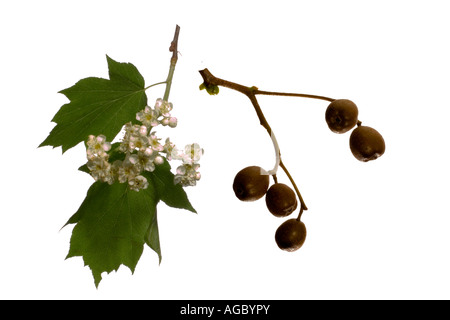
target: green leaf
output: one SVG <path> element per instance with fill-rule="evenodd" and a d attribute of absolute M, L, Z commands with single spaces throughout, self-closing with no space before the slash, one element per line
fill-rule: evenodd
<path fill-rule="evenodd" d="M 148 188 L 139 192 L 130 191 L 127 184 L 115 183 L 111 185 L 96 181 L 90 188 L 85 199 L 78 210 L 69 220 L 66 225 L 76 223 L 71 236 L 69 253 L 66 257 L 82 256 L 85 264 L 89 266 L 92 271 L 97 288 L 102 278 L 102 273 L 117 270 L 121 264 L 126 265 L 133 273 L 142 253 L 146 235 L 149 229 L 156 219 L 156 206 L 158 202 L 152 182 Z"/>
<path fill-rule="evenodd" d="M 165 158 L 164 163 L 156 166 L 155 170 L 151 173 L 147 172 L 143 175 L 149 180 L 153 181 L 158 198 L 165 202 L 167 205 L 176 208 L 185 209 L 195 213 L 197 213 L 190 203 L 186 194 L 183 188 L 180 184 L 174 184 L 174 175 L 171 171 L 171 166 Z"/>
<path fill-rule="evenodd" d="M 126 265 L 133 273 L 143 251 L 144 243 L 157 253 L 161 264 L 162 259 L 157 218 L 157 203 L 162 200 L 169 206 L 196 212 L 189 201 L 184 189 L 179 185 L 174 185 L 174 175 L 167 160 L 163 164 L 157 165 L 153 172 L 143 172 L 149 183 L 148 188 L 137 192 L 129 190 L 127 183 L 115 183 L 111 185 L 101 182 L 95 182 L 90 188 L 85 199 L 79 209 L 69 220 L 65 225 L 77 223 L 72 232 L 69 252 L 67 257 L 82 256 L 86 265 L 90 266 L 97 288 L 102 278 L 100 274 L 118 269 L 121 264 Z M 109 152 L 111 158 L 117 158 L 121 154 L 116 150 L 121 143 L 113 144 Z M 79 169 L 89 173 L 86 164 Z"/>
<path fill-rule="evenodd" d="M 125 123 L 135 119 L 136 113 L 143 109 L 147 104 L 144 79 L 135 66 L 129 63 L 119 63 L 107 56 L 110 79 L 106 79 L 91 77 L 80 80 L 75 85 L 60 92 L 69 99 L 70 103 L 63 105 L 52 120 L 56 125 L 39 147 L 44 146 L 62 147 L 63 153 L 88 138 L 89 134 L 95 135 L 104 134 L 110 142 L 118 134 Z"/>
<path fill-rule="evenodd" d="M 159 259 L 159 263 L 161 263 L 162 258 L 159 237 L 159 232 L 157 220 L 157 214 L 155 210 L 155 213 L 150 225 L 146 232 L 145 239 L 146 244 L 158 254 Z"/>
<path fill-rule="evenodd" d="M 152 172 L 146 172 L 142 174 L 147 178 L 147 180 L 153 183 L 158 198 L 164 202 L 169 206 L 181 209 L 185 209 L 192 212 L 197 213 L 191 204 L 183 188 L 179 185 L 174 185 L 174 175 L 171 171 L 170 165 L 166 159 L 164 159 L 164 163 L 156 166 L 155 170 Z M 160 264 L 162 258 L 159 237 L 159 232 L 156 212 L 153 220 L 147 231 L 145 238 L 146 244 L 158 254 Z"/>

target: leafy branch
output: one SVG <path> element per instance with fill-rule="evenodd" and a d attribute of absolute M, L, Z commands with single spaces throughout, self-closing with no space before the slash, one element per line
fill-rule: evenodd
<path fill-rule="evenodd" d="M 182 151 L 168 138 L 162 144 L 153 129 L 160 125 L 175 128 L 178 120 L 171 115 L 173 105 L 168 100 L 177 61 L 178 40 L 180 27 L 176 26 L 175 34 L 169 49 L 172 54 L 167 80 L 146 86 L 144 79 L 135 66 L 129 63 L 119 63 L 107 56 L 109 79 L 91 77 L 80 80 L 74 86 L 60 91 L 71 101 L 61 107 L 52 120 L 56 125 L 40 146 L 62 147 L 63 153 L 81 142 L 86 142 L 87 163 L 78 169 L 89 174 L 96 180 L 87 191 L 86 197 L 75 214 L 64 225 L 74 224 L 67 258 L 81 256 L 85 264 L 90 267 L 97 288 L 102 278 L 102 273 L 117 270 L 122 264 L 134 271 L 146 244 L 158 254 L 160 264 L 162 259 L 157 218 L 157 205 L 161 200 L 171 207 L 187 210 L 196 213 L 183 188 L 187 186 L 194 186 L 200 177 L 198 160 L 204 151 L 196 143 L 188 145 Z M 161 84 L 166 84 L 164 99 L 158 99 L 153 107 L 148 105 L 146 90 Z M 170 160 L 178 160 L 182 162 L 172 174 Z M 111 143 L 122 129 L 125 134 L 119 143 Z"/>

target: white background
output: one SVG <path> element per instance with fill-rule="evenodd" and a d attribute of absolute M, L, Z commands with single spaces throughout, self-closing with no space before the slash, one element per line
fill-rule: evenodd
<path fill-rule="evenodd" d="M 0 298 L 6 299 L 450 299 L 449 120 L 450 51 L 447 1 L 203 1 L 77 1 L 3 1 L 0 5 L 0 100 L 2 127 L 0 226 Z M 206 151 L 201 163 L 202 181 L 186 191 L 198 214 L 159 205 L 159 222 L 163 259 L 159 266 L 157 255 L 146 247 L 133 276 L 126 266 L 104 277 L 97 290 L 91 274 L 79 257 L 66 260 L 72 226 L 59 230 L 80 205 L 93 179 L 76 169 L 86 161 L 82 144 L 62 154 L 60 148 L 37 148 L 53 128 L 52 117 L 68 100 L 57 92 L 88 76 L 107 77 L 106 54 L 120 62 L 133 62 L 149 84 L 166 80 L 170 56 L 168 49 L 176 24 L 180 24 L 179 57 L 170 98 L 180 125 L 175 129 L 158 129 L 160 137 L 169 137 L 180 146 L 197 141 Z M 292 254 L 279 250 L 274 241 L 274 231 L 285 220 L 271 216 L 262 200 L 250 204 L 237 201 L 231 187 L 235 173 L 251 164 L 271 169 L 274 161 L 270 138 L 261 126 L 247 97 L 223 87 L 217 97 L 198 90 L 202 80 L 197 71 L 207 67 L 215 76 L 264 90 L 306 93 L 353 100 L 359 107 L 361 122 L 382 132 L 387 144 L 385 156 L 366 164 L 353 159 L 348 146 L 349 133 L 340 135 L 330 132 L 323 117 L 328 102 L 297 98 L 261 97 L 259 101 L 279 141 L 284 162 L 295 179 L 309 208 L 302 216 L 309 232 L 304 247 Z M 150 102 L 163 95 L 163 85 L 147 91 Z M 287 177 L 280 172 L 279 181 L 288 183 Z"/>

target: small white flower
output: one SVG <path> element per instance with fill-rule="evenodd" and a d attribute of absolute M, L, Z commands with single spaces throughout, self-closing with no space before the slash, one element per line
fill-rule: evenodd
<path fill-rule="evenodd" d="M 133 141 L 131 140 L 135 139 L 140 136 L 139 132 L 140 126 L 136 125 L 134 125 L 130 122 L 129 122 L 124 125 L 124 131 L 125 131 L 119 150 L 125 153 L 134 151 L 134 146 L 130 145 Z"/>
<path fill-rule="evenodd" d="M 144 125 L 150 128 L 150 127 L 154 127 L 158 125 L 160 123 L 158 122 L 159 112 L 155 110 L 148 106 L 147 105 L 144 109 L 136 114 L 136 119 L 142 123 Z"/>
<path fill-rule="evenodd" d="M 139 159 L 137 155 L 135 154 L 128 154 L 126 157 L 125 162 L 127 162 L 127 161 L 133 165 L 135 166 L 139 163 Z"/>
<path fill-rule="evenodd" d="M 118 176 L 118 181 L 121 183 L 134 179 L 137 175 L 139 175 L 141 171 L 139 165 L 135 165 L 138 163 L 138 159 L 137 155 L 132 155 L 128 153 L 126 156 L 125 160 L 123 161 L 121 166 L 119 167 L 117 172 Z"/>
<path fill-rule="evenodd" d="M 203 154 L 204 154 L 204 150 L 197 143 L 193 143 L 193 144 L 186 145 L 185 150 L 185 152 L 182 158 L 183 163 L 186 164 L 194 164 L 198 162 Z"/>
<path fill-rule="evenodd" d="M 195 186 L 197 181 L 201 179 L 201 174 L 197 171 L 201 165 L 197 164 L 192 165 L 186 164 L 182 164 L 184 165 L 179 166 L 176 171 L 177 173 L 174 177 L 174 183 L 176 184 L 180 184 L 183 186 Z"/>
<path fill-rule="evenodd" d="M 149 161 L 146 162 L 143 168 L 145 171 L 152 172 L 155 170 L 155 164 L 154 162 L 149 160 Z"/>
<path fill-rule="evenodd" d="M 86 154 L 88 159 L 92 158 L 96 156 L 105 157 L 105 158 L 108 156 L 107 153 L 111 148 L 111 143 L 106 141 L 106 136 L 102 135 L 97 136 L 91 135 L 88 137 Z"/>
<path fill-rule="evenodd" d="M 173 104 L 160 98 L 158 98 L 155 104 L 155 110 L 165 117 L 169 117 L 171 112 L 173 108 Z"/>
<path fill-rule="evenodd" d="M 154 171 L 155 167 L 154 161 L 156 153 L 152 150 L 148 147 L 144 152 L 139 151 L 137 155 L 138 159 L 138 162 L 139 168 L 142 172 L 142 170 L 151 172 Z M 149 150 L 149 148 L 151 152 L 152 153 L 148 153 L 147 150 Z"/>
<path fill-rule="evenodd" d="M 101 180 L 99 181 L 107 182 L 114 181 L 113 176 L 111 173 L 111 165 L 106 159 L 102 157 L 96 156 L 88 160 L 87 165 L 91 175 L 94 179 L 96 181 Z"/>
<path fill-rule="evenodd" d="M 149 146 L 155 151 L 163 151 L 164 149 L 163 145 L 161 145 L 159 141 L 160 139 L 156 137 L 156 132 L 153 132 L 149 137 Z"/>
<path fill-rule="evenodd" d="M 146 178 L 140 175 L 139 175 L 130 180 L 128 180 L 128 184 L 131 190 L 138 191 L 147 188 L 149 184 Z"/>
<path fill-rule="evenodd" d="M 180 159 L 179 152 L 177 148 L 176 149 L 175 144 L 170 141 L 170 138 L 167 138 L 163 147 L 164 148 L 162 152 L 166 153 L 166 156 L 167 160 L 171 161 L 173 159 Z"/>
<path fill-rule="evenodd" d="M 111 184 L 115 182 L 118 178 L 119 168 L 121 168 L 123 163 L 121 160 L 117 160 L 112 163 L 110 172 L 111 178 L 109 182 Z"/>
<path fill-rule="evenodd" d="M 148 147 L 149 143 L 149 140 L 147 136 L 143 135 L 140 134 L 140 131 L 138 131 L 139 133 L 139 135 L 134 135 L 129 138 L 129 142 L 128 145 L 131 150 L 137 149 L 138 150 L 144 150 Z"/>

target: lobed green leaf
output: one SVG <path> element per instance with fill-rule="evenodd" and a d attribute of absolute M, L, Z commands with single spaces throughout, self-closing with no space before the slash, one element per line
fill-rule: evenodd
<path fill-rule="evenodd" d="M 76 224 L 72 232 L 69 252 L 67 257 L 82 256 L 85 264 L 91 268 L 97 288 L 101 280 L 103 272 L 117 271 L 121 264 L 128 266 L 133 273 L 143 251 L 144 243 L 157 253 L 161 264 L 162 259 L 157 218 L 157 204 L 161 199 L 169 206 L 196 212 L 189 201 L 184 189 L 179 185 L 174 185 L 174 176 L 166 159 L 163 164 L 157 166 L 153 172 L 147 172 L 141 173 L 147 178 L 149 185 L 147 189 L 138 192 L 130 190 L 127 183 L 115 183 L 111 185 L 101 182 L 95 182 L 88 191 L 85 199 L 76 213 L 70 218 L 66 224 Z M 83 165 L 80 170 L 88 172 L 90 171 Z M 114 152 L 112 147 L 111 154 L 115 156 L 119 152 Z"/>
<path fill-rule="evenodd" d="M 71 217 L 67 223 L 76 223 L 71 236 L 69 253 L 66 257 L 82 256 L 85 264 L 89 266 L 92 271 L 97 288 L 102 278 L 102 273 L 117 270 L 121 264 L 126 265 L 133 273 L 143 251 L 144 239 L 148 229 L 156 216 L 156 206 L 158 201 L 151 190 L 144 192 L 131 191 L 126 184 L 115 183 L 111 185 L 97 181 L 90 188 L 85 199 L 77 212 Z"/>
<path fill-rule="evenodd" d="M 80 80 L 75 85 L 60 92 L 69 99 L 70 103 L 63 105 L 52 120 L 56 125 L 45 140 L 39 146 L 51 146 L 56 147 L 61 146 L 63 152 L 75 146 L 80 142 L 85 141 L 89 135 L 105 135 L 109 141 L 113 140 L 125 123 L 135 119 L 136 113 L 143 109 L 147 104 L 144 79 L 135 66 L 129 63 L 118 63 L 107 56 L 110 79 L 106 79 L 91 77 Z"/>

